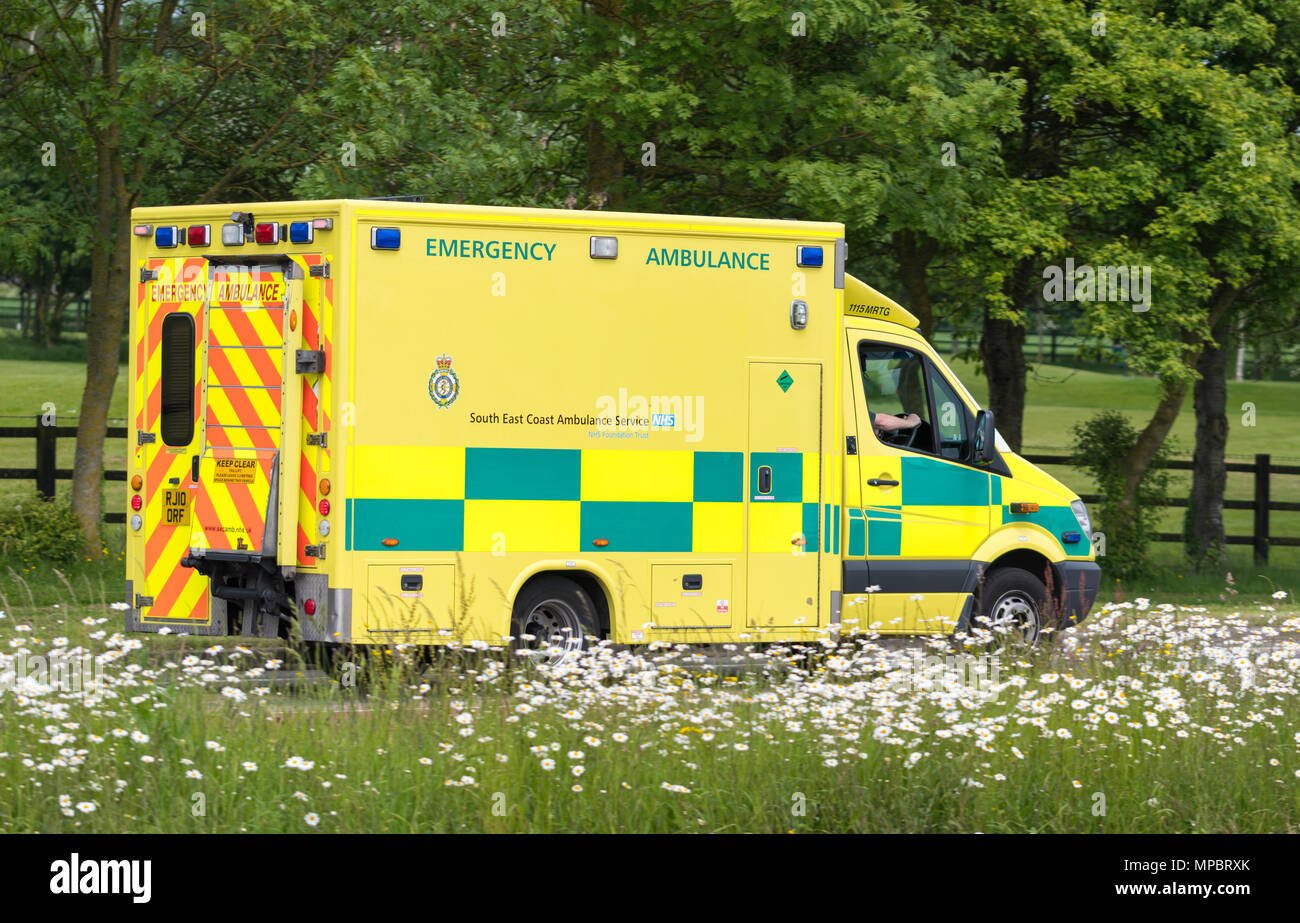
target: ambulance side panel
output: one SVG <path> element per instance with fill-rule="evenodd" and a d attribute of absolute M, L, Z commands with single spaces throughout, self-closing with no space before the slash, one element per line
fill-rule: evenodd
<path fill-rule="evenodd" d="M 488 217 L 466 209 L 435 213 L 379 203 L 354 203 L 353 260 L 346 270 L 351 310 L 346 333 L 346 401 L 354 413 L 335 457 L 336 481 L 345 480 L 346 507 L 334 519 L 352 593 L 352 638 L 355 642 L 496 640 L 509 632 L 510 604 L 529 579 L 548 571 L 590 574 L 615 641 L 729 640 L 763 631 L 779 637 L 816 637 L 833 618 L 832 593 L 838 590 L 840 444 L 836 243 L 839 226 L 740 222 L 699 225 L 512 213 Z M 798 245 L 821 245 L 825 265 L 799 269 L 794 260 Z M 617 259 L 591 258 L 592 235 L 618 237 Z M 400 232 L 398 249 L 372 249 L 373 234 L 380 227 Z M 791 326 L 791 301 L 809 306 L 806 329 Z"/>

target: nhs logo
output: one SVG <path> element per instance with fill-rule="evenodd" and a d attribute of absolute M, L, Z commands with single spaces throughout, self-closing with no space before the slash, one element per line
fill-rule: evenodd
<path fill-rule="evenodd" d="M 651 417 L 651 429 L 674 429 L 676 426 L 676 414 L 654 413 Z"/>

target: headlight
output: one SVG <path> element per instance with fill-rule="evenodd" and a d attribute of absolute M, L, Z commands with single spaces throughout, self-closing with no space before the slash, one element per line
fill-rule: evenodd
<path fill-rule="evenodd" d="M 1076 500 L 1071 503 L 1071 508 L 1075 515 L 1078 523 L 1086 538 L 1090 543 L 1092 536 L 1092 530 L 1090 517 L 1085 504 L 1080 500 Z"/>

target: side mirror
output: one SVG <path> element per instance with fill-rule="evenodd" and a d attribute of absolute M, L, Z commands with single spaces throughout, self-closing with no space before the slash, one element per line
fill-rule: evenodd
<path fill-rule="evenodd" d="M 986 464 L 994 460 L 997 455 L 994 414 L 990 411 L 981 409 L 977 413 L 975 419 L 975 429 L 973 451 L 973 461 L 982 464 Z"/>

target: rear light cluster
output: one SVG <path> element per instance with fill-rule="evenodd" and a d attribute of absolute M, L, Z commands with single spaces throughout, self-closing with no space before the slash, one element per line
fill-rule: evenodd
<path fill-rule="evenodd" d="M 310 244 L 314 242 L 314 233 L 319 230 L 332 230 L 332 218 L 315 218 L 283 224 L 276 222 L 253 222 L 250 214 L 246 220 L 223 224 L 221 228 L 221 244 L 225 246 L 242 246 L 247 243 L 250 230 L 253 241 L 258 244 L 273 245 L 286 241 L 297 244 Z M 209 247 L 212 243 L 211 223 L 186 226 L 156 226 L 141 224 L 132 226 L 135 236 L 148 236 L 152 230 L 156 247 L 164 249 L 175 248 L 182 244 L 194 247 Z M 248 213 L 235 213 L 242 217 Z"/>
<path fill-rule="evenodd" d="M 142 526 L 142 518 L 140 514 L 143 505 L 143 501 L 139 492 L 142 488 L 143 484 L 142 475 L 136 474 L 131 478 L 130 486 L 133 493 L 130 499 L 130 504 L 133 514 L 130 519 L 130 525 L 133 531 L 139 531 Z"/>
<path fill-rule="evenodd" d="M 322 517 L 327 517 L 330 513 L 331 507 L 330 501 L 323 498 L 330 493 L 330 483 L 328 479 L 321 479 L 318 486 L 322 499 L 319 500 L 318 509 L 321 518 L 318 524 L 318 532 L 321 537 L 325 537 L 329 534 L 331 527 L 329 520 Z"/>

